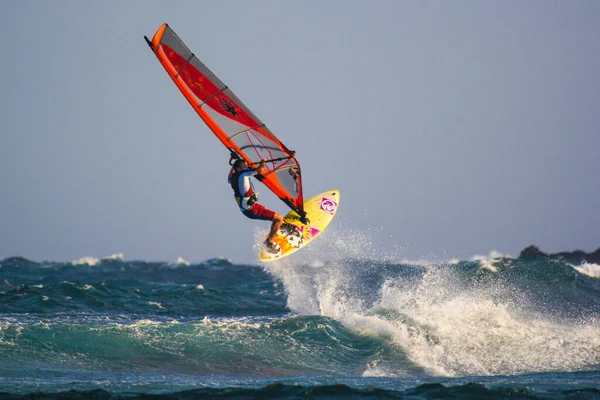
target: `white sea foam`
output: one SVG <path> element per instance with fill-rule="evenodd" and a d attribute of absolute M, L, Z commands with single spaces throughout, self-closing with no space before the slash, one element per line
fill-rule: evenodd
<path fill-rule="evenodd" d="M 512 256 L 505 254 L 499 252 L 493 249 L 487 256 L 483 255 L 476 255 L 471 258 L 471 261 L 478 261 L 481 269 L 486 269 L 492 272 L 497 272 L 496 264 L 504 258 L 513 258 Z"/>
<path fill-rule="evenodd" d="M 123 261 L 124 257 L 122 253 L 116 253 L 118 254 L 113 254 L 109 256 L 103 257 L 100 259 L 94 257 L 86 256 L 80 258 L 72 262 L 73 265 L 85 265 L 94 266 L 102 262 L 102 260 L 112 260 Z"/>
<path fill-rule="evenodd" d="M 115 254 L 111 254 L 113 255 L 103 257 L 102 260 L 108 260 L 123 261 L 124 259 L 124 255 L 121 253 L 117 253 Z"/>
<path fill-rule="evenodd" d="M 378 306 L 393 317 L 385 318 L 392 326 L 394 342 L 406 350 L 412 360 L 436 375 L 458 376 L 465 375 L 516 374 L 534 371 L 571 370 L 597 362 L 600 349 L 600 325 L 597 321 L 584 324 L 561 323 L 531 315 L 526 310 L 526 296 L 517 292 L 514 288 L 486 287 L 479 291 L 463 292 L 455 289 L 452 275 L 447 271 L 437 270 L 426 276 L 418 286 L 409 289 L 393 280 L 386 282 L 381 291 L 382 296 Z"/>
<path fill-rule="evenodd" d="M 178 257 L 176 263 L 176 264 L 181 265 L 189 266 L 191 264 L 188 261 L 181 257 Z"/>
<path fill-rule="evenodd" d="M 492 250 L 487 256 L 485 255 L 474 255 L 471 259 L 471 261 L 490 260 L 495 260 L 503 258 L 514 258 L 513 256 L 506 254 L 504 254 L 495 250 Z"/>
<path fill-rule="evenodd" d="M 220 266 L 224 263 L 223 262 L 229 263 L 233 263 L 231 259 L 220 256 L 205 261 L 204 263 L 208 265 L 215 266 Z"/>
<path fill-rule="evenodd" d="M 73 265 L 83 265 L 85 264 L 90 266 L 94 266 L 100 263 L 100 261 L 98 258 L 88 257 L 82 257 L 72 262 Z"/>
<path fill-rule="evenodd" d="M 589 276 L 593 278 L 600 278 L 600 265 L 592 263 L 583 262 L 581 265 L 572 267 L 582 274 L 584 274 Z"/>
<path fill-rule="evenodd" d="M 339 230 L 330 232 L 326 239 L 314 243 L 296 254 L 279 261 L 264 264 L 264 268 L 282 280 L 288 294 L 288 307 L 296 313 L 331 317 L 360 334 L 376 336 L 389 343 L 390 350 L 402 353 L 415 365 L 433 375 L 446 376 L 489 375 L 508 375 L 532 372 L 581 370 L 598 364 L 600 357 L 600 321 L 566 322 L 528 310 L 528 295 L 505 283 L 479 283 L 474 289 L 464 290 L 464 277 L 456 275 L 447 263 L 429 263 L 420 280 L 410 279 L 390 273 L 379 287 L 365 288 L 366 283 L 360 281 L 360 268 L 377 268 L 375 263 L 348 261 L 353 258 L 364 259 L 363 255 L 374 255 L 378 253 L 372 246 L 373 241 L 363 234 Z M 363 375 L 368 376 L 398 376 L 408 373 L 382 359 L 375 360 L 364 366 Z M 488 256 L 475 256 L 472 261 L 479 261 L 483 268 L 495 269 L 494 263 L 509 256 L 492 251 Z M 586 271 L 597 271 L 597 265 L 586 265 Z M 376 301 L 369 300 L 364 293 L 371 293 Z M 386 274 L 385 269 L 374 273 Z"/>

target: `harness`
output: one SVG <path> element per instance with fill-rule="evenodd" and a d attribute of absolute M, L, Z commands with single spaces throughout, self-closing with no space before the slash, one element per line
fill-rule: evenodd
<path fill-rule="evenodd" d="M 256 172 L 256 170 L 244 170 L 235 172 L 232 176 L 230 183 L 233 190 L 235 199 L 241 211 L 249 211 L 254 205 L 258 198 L 258 194 L 254 192 L 254 188 L 249 176 L 253 176 Z M 248 188 L 245 193 L 240 192 L 245 188 L 240 186 L 240 181 L 248 184 Z"/>

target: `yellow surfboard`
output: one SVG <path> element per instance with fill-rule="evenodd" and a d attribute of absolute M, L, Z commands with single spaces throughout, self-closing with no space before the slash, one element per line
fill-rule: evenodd
<path fill-rule="evenodd" d="M 304 201 L 304 210 L 306 211 L 309 224 L 303 224 L 300 220 L 300 216 L 294 211 L 290 211 L 284 218 L 284 223 L 277 233 L 273 243 L 278 244 L 280 249 L 277 253 L 268 252 L 262 249 L 258 258 L 264 262 L 277 260 L 290 255 L 308 244 L 323 232 L 330 223 L 336 214 L 339 203 L 340 194 L 339 190 L 333 190 L 324 192 Z"/>

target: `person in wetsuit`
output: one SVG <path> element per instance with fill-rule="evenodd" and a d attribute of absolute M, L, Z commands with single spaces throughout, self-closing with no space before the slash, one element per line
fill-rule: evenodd
<path fill-rule="evenodd" d="M 267 251 L 274 253 L 279 252 L 279 246 L 273 240 L 277 232 L 283 223 L 283 218 L 280 214 L 268 209 L 257 202 L 258 195 L 254 190 L 251 182 L 250 177 L 267 172 L 265 165 L 265 159 L 260 162 L 256 169 L 251 169 L 246 161 L 238 159 L 234 163 L 230 171 L 228 178 L 228 182 L 233 189 L 235 198 L 241 212 L 247 217 L 251 219 L 266 220 L 272 221 L 271 229 L 267 238 L 264 243 Z"/>

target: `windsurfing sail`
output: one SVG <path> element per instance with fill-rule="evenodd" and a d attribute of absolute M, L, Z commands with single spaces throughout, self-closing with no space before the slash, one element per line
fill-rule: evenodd
<path fill-rule="evenodd" d="M 260 160 L 265 159 L 268 172 L 257 178 L 301 217 L 305 217 L 303 202 L 301 171 L 294 152 L 289 150 L 244 104 L 226 85 L 197 58 L 167 24 L 163 24 L 151 40 L 145 37 L 146 41 L 169 75 L 193 108 L 210 129 L 231 153 L 232 158 L 244 159 L 251 165 L 256 165 Z"/>

